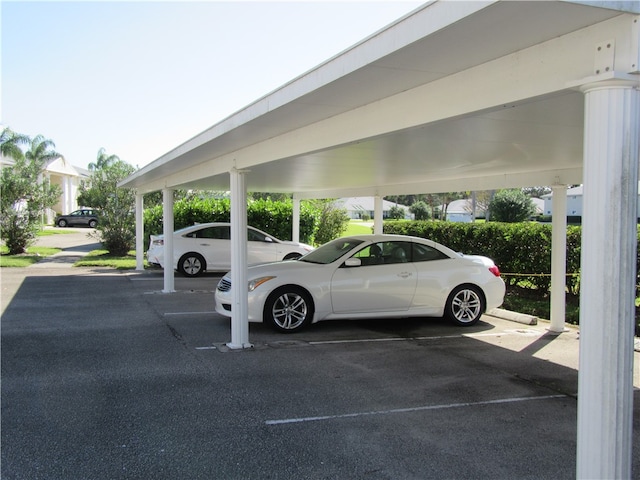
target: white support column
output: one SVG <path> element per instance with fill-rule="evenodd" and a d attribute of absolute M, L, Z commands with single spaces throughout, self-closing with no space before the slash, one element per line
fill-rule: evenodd
<path fill-rule="evenodd" d="M 554 185 L 552 188 L 553 195 L 552 206 L 552 241 L 551 264 L 551 323 L 548 330 L 553 333 L 561 333 L 567 330 L 565 326 L 566 300 L 566 240 L 567 218 L 566 212 L 567 198 L 567 189 L 566 185 Z"/>
<path fill-rule="evenodd" d="M 292 214 L 292 242 L 300 242 L 300 200 L 294 193 L 293 197 Z"/>
<path fill-rule="evenodd" d="M 581 86 L 585 99 L 583 225 L 582 230 L 579 378 L 578 399 L 577 479 L 631 478 L 633 383 L 633 349 L 637 227 L 637 209 L 640 115 L 640 96 L 638 79 L 626 81 L 612 79 Z"/>
<path fill-rule="evenodd" d="M 383 198 L 380 196 L 374 196 L 374 234 L 383 234 Z"/>
<path fill-rule="evenodd" d="M 163 196 L 163 233 L 164 243 L 163 247 L 164 267 L 164 284 L 163 293 L 171 293 L 175 292 L 175 283 L 173 263 L 173 240 L 174 226 L 173 203 L 173 190 L 166 188 L 162 190 Z"/>
<path fill-rule="evenodd" d="M 135 199 L 135 224 L 136 246 L 136 270 L 140 271 L 144 271 L 144 234 L 143 211 L 143 195 L 136 192 Z"/>
<path fill-rule="evenodd" d="M 232 294 L 231 342 L 226 345 L 232 349 L 252 348 L 249 342 L 248 312 L 247 233 L 247 195 L 245 183 L 245 177 L 246 171 L 238 170 L 234 168 L 230 173 L 231 211 L 231 266 Z"/>

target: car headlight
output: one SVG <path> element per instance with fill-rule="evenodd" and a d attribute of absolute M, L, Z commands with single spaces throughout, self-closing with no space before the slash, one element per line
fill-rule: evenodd
<path fill-rule="evenodd" d="M 270 280 L 276 278 L 275 276 L 264 276 L 266 277 L 262 277 L 249 281 L 248 286 L 248 288 L 249 292 L 250 292 L 256 289 L 257 287 Z"/>

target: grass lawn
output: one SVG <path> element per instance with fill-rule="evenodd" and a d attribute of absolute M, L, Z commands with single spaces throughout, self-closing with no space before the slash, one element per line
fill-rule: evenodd
<path fill-rule="evenodd" d="M 346 236 L 368 234 L 372 234 L 372 223 L 364 223 L 360 220 L 351 220 L 348 225 L 347 230 L 341 236 Z"/>
<path fill-rule="evenodd" d="M 42 258 L 50 256 L 61 251 L 59 248 L 43 247 L 38 247 L 34 246 L 27 249 L 27 253 L 18 255 L 9 255 L 7 247 L 3 245 L 0 248 L 0 267 L 27 267 L 41 260 Z"/>
<path fill-rule="evenodd" d="M 94 250 L 80 260 L 74 263 L 74 266 L 81 267 L 109 267 L 124 270 L 136 268 L 136 257 L 135 251 L 131 251 L 125 256 L 118 256 L 110 255 L 107 250 Z"/>

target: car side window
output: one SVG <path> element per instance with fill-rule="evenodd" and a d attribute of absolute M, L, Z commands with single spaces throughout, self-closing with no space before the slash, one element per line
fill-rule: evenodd
<path fill-rule="evenodd" d="M 392 241 L 390 242 L 379 242 L 368 246 L 357 252 L 354 257 L 360 259 L 363 266 L 401 263 L 412 262 L 411 242 L 400 242 Z"/>
<path fill-rule="evenodd" d="M 248 241 L 262 242 L 266 242 L 266 236 L 263 234 L 257 231 L 252 229 L 248 229 Z"/>
<path fill-rule="evenodd" d="M 215 227 L 209 227 L 198 230 L 185 235 L 192 238 L 219 239 L 229 239 L 229 227 L 221 226 L 217 226 Z"/>
<path fill-rule="evenodd" d="M 435 248 L 421 244 L 413 243 L 412 256 L 414 262 L 419 262 L 437 260 L 446 259 L 450 258 L 445 254 Z"/>

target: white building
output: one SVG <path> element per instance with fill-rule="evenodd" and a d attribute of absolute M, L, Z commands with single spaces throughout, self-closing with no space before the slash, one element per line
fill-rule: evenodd
<path fill-rule="evenodd" d="M 348 214 L 351 219 L 360 219 L 367 215 L 370 219 L 374 219 L 374 213 L 375 209 L 374 202 L 375 204 L 374 197 L 349 197 L 337 199 L 334 203 L 337 208 L 342 208 L 346 209 Z M 396 206 L 402 208 L 405 212 L 405 218 L 410 218 L 411 214 L 409 212 L 408 207 L 385 200 L 383 200 L 383 218 L 387 218 L 391 209 Z"/>
<path fill-rule="evenodd" d="M 583 193 L 583 185 L 574 187 L 567 190 L 566 208 L 567 216 L 583 217 L 583 211 L 582 203 Z M 552 215 L 552 210 L 553 192 L 542 196 L 544 203 L 544 215 Z M 640 213 L 640 193 L 638 199 L 638 208 Z"/>
<path fill-rule="evenodd" d="M 58 201 L 52 208 L 46 210 L 45 215 L 45 223 L 52 223 L 57 214 L 66 214 L 70 213 L 78 208 L 77 198 L 81 182 L 89 178 L 89 172 L 83 168 L 73 166 L 62 157 L 49 163 L 45 168 L 42 175 L 42 179 L 49 182 L 52 185 L 58 185 L 62 192 Z M 14 164 L 13 160 L 1 157 L 0 164 L 1 168 L 11 168 Z"/>

